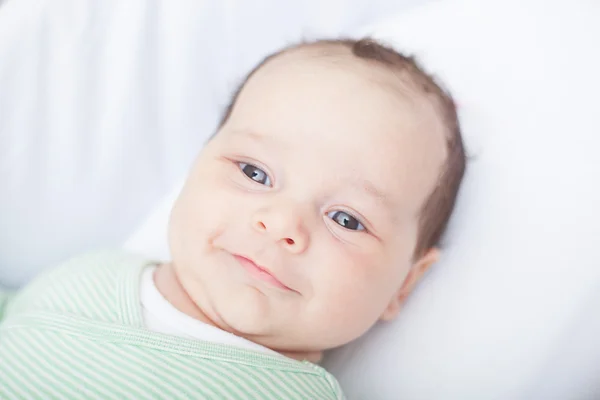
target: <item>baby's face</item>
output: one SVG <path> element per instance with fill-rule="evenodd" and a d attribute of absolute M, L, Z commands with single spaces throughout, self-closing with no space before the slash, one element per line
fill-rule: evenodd
<path fill-rule="evenodd" d="M 174 268 L 185 290 L 202 311 L 219 325 L 273 349 L 302 350 L 321 350 L 345 344 L 363 334 L 379 319 L 393 317 L 415 278 L 433 260 L 432 251 L 421 260 L 413 260 L 421 206 L 433 188 L 445 155 L 443 135 L 434 113 L 421 101 L 382 86 L 385 73 L 356 60 L 315 57 L 299 51 L 278 57 L 261 68 L 246 84 L 227 123 L 201 153 L 174 208 L 171 219 L 170 240 Z"/>

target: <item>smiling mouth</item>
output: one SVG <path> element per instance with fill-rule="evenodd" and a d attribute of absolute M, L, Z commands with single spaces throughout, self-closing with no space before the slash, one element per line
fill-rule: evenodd
<path fill-rule="evenodd" d="M 294 291 L 285 285 L 281 282 L 273 275 L 266 269 L 258 265 L 250 259 L 240 255 L 234 255 L 234 257 L 247 272 L 254 278 L 267 283 L 280 289 L 290 291 Z"/>

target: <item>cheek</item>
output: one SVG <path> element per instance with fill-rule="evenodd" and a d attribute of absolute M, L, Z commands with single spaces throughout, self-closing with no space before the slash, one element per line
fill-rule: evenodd
<path fill-rule="evenodd" d="M 314 290 L 314 297 L 311 303 L 314 318 L 320 320 L 323 327 L 327 327 L 326 335 L 338 335 L 334 340 L 346 342 L 354 339 L 366 331 L 377 321 L 399 286 L 396 282 L 397 277 L 390 273 L 390 262 L 381 250 L 371 249 L 353 250 L 344 245 L 333 243 L 323 250 L 322 262 L 312 278 Z"/>
<path fill-rule="evenodd" d="M 210 246 L 212 242 L 225 228 L 231 221 L 240 218 L 233 213 L 242 208 L 237 206 L 237 198 L 222 178 L 215 174 L 202 172 L 210 169 L 209 165 L 198 172 L 191 175 L 173 208 L 170 219 L 169 228 L 169 241 L 173 259 L 177 263 L 177 257 L 191 258 L 210 251 Z"/>

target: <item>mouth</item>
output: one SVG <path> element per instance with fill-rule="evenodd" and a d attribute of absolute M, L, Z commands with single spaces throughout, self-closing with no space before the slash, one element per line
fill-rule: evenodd
<path fill-rule="evenodd" d="M 280 289 L 289 291 L 293 291 L 292 289 L 285 285 L 280 281 L 268 270 L 266 268 L 259 265 L 249 258 L 240 255 L 234 254 L 233 256 L 244 269 L 254 278 L 265 282 Z"/>

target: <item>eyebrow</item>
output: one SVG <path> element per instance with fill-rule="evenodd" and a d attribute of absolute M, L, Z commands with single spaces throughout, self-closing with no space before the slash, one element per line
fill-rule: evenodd
<path fill-rule="evenodd" d="M 354 185 L 357 186 L 373 197 L 389 205 L 389 196 L 386 194 L 370 181 L 365 179 L 363 179 L 358 181 L 354 181 Z"/>
<path fill-rule="evenodd" d="M 236 134 L 240 135 L 245 136 L 254 140 L 259 141 L 263 141 L 265 138 L 265 136 L 258 133 L 254 131 L 243 130 L 241 131 L 237 131 Z"/>
<path fill-rule="evenodd" d="M 243 130 L 239 131 L 235 131 L 234 133 L 258 143 L 265 144 L 265 143 L 271 145 L 278 142 L 274 138 L 261 134 L 255 131 Z"/>
<path fill-rule="evenodd" d="M 379 202 L 386 206 L 390 210 L 392 210 L 392 203 L 390 198 L 387 194 L 368 179 L 358 179 L 348 178 L 343 181 L 343 183 L 358 189 L 363 192 L 374 198 Z"/>

